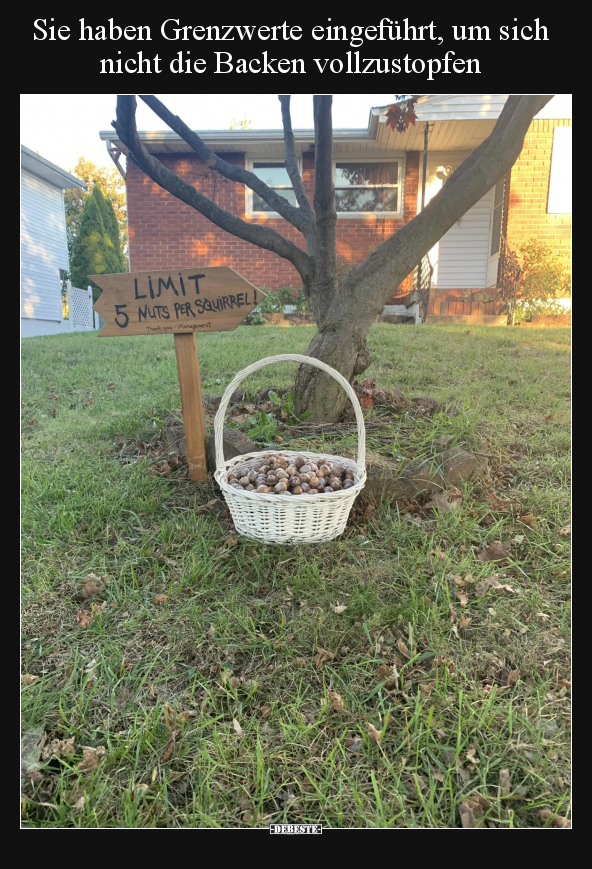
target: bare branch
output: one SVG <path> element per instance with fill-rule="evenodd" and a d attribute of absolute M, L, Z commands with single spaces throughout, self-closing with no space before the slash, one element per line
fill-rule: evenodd
<path fill-rule="evenodd" d="M 134 95 L 117 95 L 117 118 L 113 125 L 120 139 L 129 150 L 131 156 L 142 171 L 163 188 L 198 211 L 215 224 L 224 230 L 246 241 L 273 252 L 292 263 L 305 281 L 312 269 L 311 259 L 306 252 L 271 228 L 248 222 L 221 208 L 194 187 L 184 181 L 160 162 L 154 155 L 150 154 L 139 138 L 136 126 L 136 101 Z"/>
<path fill-rule="evenodd" d="M 253 173 L 239 166 L 229 163 L 217 155 L 206 145 L 198 134 L 187 126 L 179 117 L 175 115 L 154 95 L 138 95 L 174 132 L 176 132 L 209 167 L 228 179 L 244 184 L 255 192 L 273 209 L 304 234 L 309 227 L 310 221 L 300 209 L 292 205 L 282 196 L 270 187 Z"/>
<path fill-rule="evenodd" d="M 305 190 L 302 178 L 298 169 L 298 165 L 295 150 L 295 143 L 291 120 L 290 107 L 290 95 L 278 95 L 281 106 L 282 120 L 284 132 L 284 137 L 286 157 L 286 168 L 294 189 L 295 194 L 300 207 L 303 213 L 308 214 L 313 221 L 314 219 L 314 213 Z"/>

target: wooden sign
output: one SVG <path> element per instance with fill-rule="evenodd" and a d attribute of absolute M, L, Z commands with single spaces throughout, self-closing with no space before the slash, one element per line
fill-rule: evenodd
<path fill-rule="evenodd" d="M 93 309 L 107 321 L 98 337 L 174 334 L 190 478 L 199 482 L 207 482 L 205 428 L 196 338 L 195 333 L 235 330 L 245 316 L 258 306 L 266 295 L 227 266 L 97 275 L 88 277 L 103 290 Z"/>

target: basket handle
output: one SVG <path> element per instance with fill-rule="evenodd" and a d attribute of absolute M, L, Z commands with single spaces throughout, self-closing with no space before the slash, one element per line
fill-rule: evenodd
<path fill-rule="evenodd" d="M 223 424 L 227 408 L 232 394 L 240 383 L 250 374 L 265 366 L 279 362 L 292 361 L 311 365 L 324 371 L 334 378 L 344 389 L 353 406 L 357 425 L 358 442 L 357 465 L 365 471 L 365 427 L 361 407 L 358 399 L 350 384 L 339 372 L 317 359 L 299 354 L 284 354 L 264 358 L 245 368 L 237 374 L 225 390 L 215 417 L 214 424 L 216 470 L 223 470 L 225 462 L 223 448 Z"/>

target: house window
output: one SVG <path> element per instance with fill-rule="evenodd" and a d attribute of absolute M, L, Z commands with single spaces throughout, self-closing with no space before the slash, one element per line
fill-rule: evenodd
<path fill-rule="evenodd" d="M 284 161 L 279 160 L 275 161 L 252 161 L 251 170 L 254 174 L 287 200 L 292 206 L 299 207 L 296 198 Z M 273 208 L 266 203 L 255 191 L 251 191 L 251 213 L 275 213 Z"/>
<path fill-rule="evenodd" d="M 571 214 L 572 208 L 572 131 L 571 127 L 558 127 L 554 129 L 549 186 L 547 213 L 566 213 Z"/>
<path fill-rule="evenodd" d="M 401 213 L 401 180 L 402 170 L 401 161 L 336 161 L 334 177 L 336 210 L 339 214 L 360 213 Z"/>

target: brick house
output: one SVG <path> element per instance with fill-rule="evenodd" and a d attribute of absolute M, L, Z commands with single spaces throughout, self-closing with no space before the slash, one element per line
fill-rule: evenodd
<path fill-rule="evenodd" d="M 508 95 L 446 95 L 423 95 L 416 106 L 418 123 L 400 134 L 386 125 L 385 108 L 371 108 L 367 129 L 334 130 L 334 171 L 338 215 L 337 254 L 343 270 L 363 260 L 385 239 L 413 218 L 442 186 L 450 174 L 491 132 Z M 534 119 L 526 135 L 523 150 L 512 171 L 458 221 L 428 254 L 432 274 L 429 313 L 443 315 L 496 314 L 500 306 L 500 292 L 496 289 L 501 249 L 514 249 L 533 237 L 549 243 L 570 268 L 571 210 L 571 95 L 556 95 Z M 299 285 L 299 276 L 290 263 L 229 234 L 152 182 L 131 161 L 127 161 L 126 178 L 131 271 L 176 267 L 230 265 L 255 285 L 268 289 Z M 139 133 L 145 144 L 162 162 L 223 207 L 246 220 L 269 224 L 296 243 L 303 244 L 301 233 L 276 214 L 249 189 L 211 173 L 182 140 L 170 130 Z M 283 135 L 281 130 L 226 130 L 199 132 L 212 150 L 256 173 L 296 203 L 284 165 Z M 313 130 L 295 130 L 295 141 L 302 174 L 311 198 L 314 179 Z M 414 287 L 415 272 L 399 287 L 395 287 L 385 313 L 393 313 Z M 114 130 L 100 133 L 111 154 L 123 149 Z"/>

